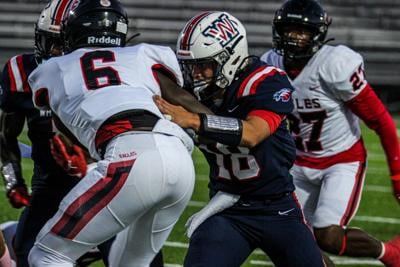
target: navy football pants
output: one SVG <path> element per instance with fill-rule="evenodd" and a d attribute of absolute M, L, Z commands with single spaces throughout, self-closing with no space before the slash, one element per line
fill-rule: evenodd
<path fill-rule="evenodd" d="M 304 222 L 302 212 L 292 194 L 288 194 L 280 199 L 273 201 L 264 200 L 260 201 L 240 201 L 232 207 L 209 218 L 196 229 L 190 240 L 189 249 L 185 258 L 184 266 L 197 267 L 234 267 L 239 266 L 244 262 L 254 249 L 259 248 L 265 252 L 277 267 L 324 267 L 321 253 L 308 226 Z"/>

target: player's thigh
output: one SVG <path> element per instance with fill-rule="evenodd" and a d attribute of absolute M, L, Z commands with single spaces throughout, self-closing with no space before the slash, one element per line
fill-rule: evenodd
<path fill-rule="evenodd" d="M 184 266 L 191 267 L 237 267 L 242 264 L 254 249 L 246 238 L 239 232 L 230 219 L 220 215 L 214 215 L 202 223 L 195 231 L 191 237 L 186 257 L 185 256 Z"/>
<path fill-rule="evenodd" d="M 313 227 L 322 228 L 331 225 L 347 225 L 354 216 L 358 208 L 364 183 L 365 173 L 365 164 L 362 162 L 353 162 L 349 163 L 337 164 L 325 170 L 324 171 L 324 177 L 320 192 L 318 203 L 314 218 Z"/>
<path fill-rule="evenodd" d="M 163 205 L 157 206 L 143 215 L 133 224 L 118 234 L 116 239 L 112 246 L 110 258 L 111 266 L 129 267 L 142 266 L 148 266 L 157 253 L 159 251 L 171 232 L 177 220 L 183 211 L 190 198 L 190 194 L 186 197 L 170 203 L 164 203 Z"/>
<path fill-rule="evenodd" d="M 296 194 L 301 205 L 303 209 L 305 216 L 310 223 L 312 223 L 315 210 L 317 206 L 320 190 L 321 182 L 321 175 L 319 171 L 296 165 L 294 165 L 290 171 L 293 177 L 293 179 L 296 189 Z"/>
<path fill-rule="evenodd" d="M 38 239 L 42 246 L 51 247 L 68 258 L 75 259 L 89 248 L 94 246 L 113 236 L 124 228 L 134 223 L 144 214 L 163 201 L 169 203 L 184 198 L 189 198 L 193 189 L 194 179 L 193 164 L 189 155 L 180 141 L 176 138 L 158 138 L 151 134 L 124 135 L 113 140 L 107 148 L 106 159 L 98 163 L 96 168 L 89 172 L 84 178 L 64 199 L 57 214 L 46 225 Z M 162 145 L 158 145 L 159 139 L 163 140 Z M 61 243 L 60 238 L 66 239 Z"/>
<path fill-rule="evenodd" d="M 280 222 L 278 221 L 269 225 L 270 229 L 275 229 L 269 239 L 268 245 L 268 249 L 263 248 L 277 267 L 323 267 L 322 256 L 314 238 L 310 228 L 305 223 L 298 219 L 291 218 Z"/>

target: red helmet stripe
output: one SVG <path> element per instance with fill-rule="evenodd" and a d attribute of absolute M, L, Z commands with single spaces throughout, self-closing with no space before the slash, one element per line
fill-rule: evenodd
<path fill-rule="evenodd" d="M 211 13 L 213 12 L 209 11 L 207 12 L 205 12 L 193 18 L 192 19 L 192 20 L 188 22 L 184 29 L 182 34 L 184 35 L 181 42 L 180 47 L 183 50 L 187 50 L 190 44 L 190 38 L 193 32 L 193 30 L 202 19 Z"/>
<path fill-rule="evenodd" d="M 53 23 L 56 25 L 60 25 L 64 17 L 65 13 L 68 8 L 70 1 L 71 0 L 60 0 L 57 6 L 53 20 Z"/>

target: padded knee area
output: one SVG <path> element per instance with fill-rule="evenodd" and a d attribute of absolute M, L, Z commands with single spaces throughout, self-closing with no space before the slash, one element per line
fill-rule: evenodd
<path fill-rule="evenodd" d="M 73 263 L 56 255 L 55 253 L 50 253 L 42 249 L 35 245 L 30 251 L 28 258 L 29 264 L 30 267 L 73 267 Z"/>
<path fill-rule="evenodd" d="M 345 231 L 342 227 L 335 225 L 331 225 L 331 226 L 324 228 L 315 228 L 314 230 L 314 234 L 316 238 L 316 240 L 320 248 L 325 251 L 334 254 L 339 254 L 343 249 L 343 240 L 345 235 Z"/>

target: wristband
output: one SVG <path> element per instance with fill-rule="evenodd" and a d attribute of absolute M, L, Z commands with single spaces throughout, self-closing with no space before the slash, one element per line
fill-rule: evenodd
<path fill-rule="evenodd" d="M 237 118 L 226 117 L 213 115 L 209 115 L 202 113 L 199 114 L 200 120 L 199 135 L 215 141 L 219 143 L 231 146 L 238 146 L 241 141 L 243 128 L 242 121 Z"/>
<path fill-rule="evenodd" d="M 21 177 L 21 172 L 19 168 L 19 164 L 17 163 L 12 162 L 8 162 L 1 167 L 1 172 L 3 176 L 5 183 L 6 190 L 8 191 L 10 190 L 18 184 L 24 184 L 24 182 L 22 178 Z"/>

